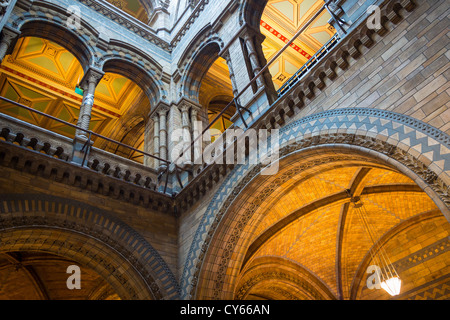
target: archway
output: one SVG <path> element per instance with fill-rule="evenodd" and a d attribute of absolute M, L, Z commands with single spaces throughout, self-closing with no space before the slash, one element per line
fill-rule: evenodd
<path fill-rule="evenodd" d="M 273 272 L 272 279 L 279 283 L 287 283 L 286 292 L 290 286 L 310 299 L 351 299 L 360 298 L 389 299 L 388 295 L 381 291 L 370 291 L 366 286 L 366 268 L 375 263 L 370 256 L 370 250 L 377 247 L 368 235 L 352 203 L 352 197 L 358 196 L 364 205 L 367 219 L 377 235 L 373 240 L 384 249 L 403 282 L 403 294 L 414 295 L 422 278 L 415 273 L 431 273 L 428 279 L 439 279 L 449 271 L 443 262 L 449 257 L 445 250 L 438 250 L 429 263 L 407 263 L 411 257 L 418 256 L 448 242 L 450 225 L 428 195 L 409 178 L 397 171 L 394 167 L 358 154 L 333 148 L 322 148 L 319 156 L 318 151 L 304 152 L 286 157 L 278 174 L 266 180 L 257 177 L 241 190 L 240 195 L 232 204 L 217 229 L 211 242 L 200 279 L 198 299 L 216 299 L 245 298 L 257 294 L 261 297 L 271 298 L 264 294 L 273 284 L 255 272 L 256 264 Z M 308 285 L 302 284 L 275 270 L 288 266 L 289 262 L 310 272 L 305 280 Z M 308 287 L 321 284 L 332 294 L 314 295 Z M 262 264 L 260 259 L 279 258 L 278 268 L 267 262 Z M 207 272 L 210 262 L 218 265 L 217 272 L 211 275 Z M 422 241 L 412 241 L 413 237 Z"/>
<path fill-rule="evenodd" d="M 400 257 L 390 241 L 403 237 L 401 230 L 419 230 L 434 219 L 435 230 L 444 230 L 439 240 L 437 235 L 427 235 L 436 243 L 446 240 L 444 233 L 448 231 L 449 212 L 448 177 L 443 169 L 448 170 L 448 156 L 446 150 L 449 139 L 444 133 L 432 130 L 419 121 L 385 111 L 365 109 L 340 109 L 314 115 L 295 122 L 280 130 L 280 170 L 274 177 L 260 176 L 261 166 L 242 165 L 235 168 L 233 173 L 223 183 L 228 189 L 219 189 L 209 206 L 198 228 L 191 250 L 202 250 L 205 254 L 193 259 L 187 257 L 182 282 L 183 294 L 191 297 L 213 299 L 233 298 L 240 279 L 244 274 L 247 267 L 251 268 L 251 260 L 267 241 L 272 241 L 275 236 L 303 217 L 305 212 L 311 210 L 317 212 L 312 221 L 332 221 L 334 249 L 329 251 L 334 260 L 331 270 L 342 269 L 342 240 L 345 232 L 337 225 L 346 226 L 342 222 L 345 203 L 351 204 L 347 189 L 352 191 L 352 184 L 348 183 L 341 191 L 318 197 L 328 205 L 323 207 L 321 203 L 314 201 L 310 208 L 288 207 L 298 201 L 283 202 L 279 197 L 298 181 L 318 178 L 321 173 L 325 179 L 334 169 L 337 177 L 349 174 L 350 167 L 355 171 L 347 181 L 358 181 L 365 170 L 374 173 L 378 170 L 406 179 L 408 186 L 397 186 L 387 191 L 382 188 L 394 186 L 364 185 L 362 191 L 368 198 L 372 193 L 374 197 L 399 192 L 416 194 L 411 199 L 422 199 L 426 204 L 420 212 L 411 211 L 386 229 L 379 228 L 380 235 L 376 240 L 395 252 L 389 255 L 398 264 L 405 257 Z M 335 274 L 330 276 L 334 284 L 324 281 L 328 288 L 339 299 L 369 297 L 360 291 L 364 283 L 365 268 L 358 268 L 358 264 L 368 260 L 366 256 L 370 247 L 370 240 L 351 272 L 350 289 L 344 289 L 345 282 Z M 261 224 L 271 205 L 278 202 L 290 210 L 293 214 L 271 220 L 263 228 Z M 445 147 L 441 153 L 424 156 L 433 141 L 440 141 Z M 405 287 L 407 298 L 417 294 L 417 290 L 433 289 L 422 287 Z M 399 201 L 390 200 L 380 207 L 394 204 Z M 333 210 L 335 214 L 333 219 L 324 218 Z M 273 255 L 268 249 L 261 257 Z M 255 232 L 258 225 L 261 229 L 260 237 Z M 210 263 L 214 264 L 214 274 L 207 271 L 212 268 Z M 336 258 L 336 252 L 340 251 L 341 258 Z M 331 210 L 331 203 L 339 207 Z M 304 268 L 309 263 L 299 264 Z M 325 276 L 318 276 L 322 282 Z M 438 259 L 446 258 L 440 254 Z M 316 276 L 315 271 L 307 269 Z M 411 201 L 404 207 L 410 207 Z M 315 190 L 311 187 L 304 190 Z M 421 152 L 413 151 L 420 148 Z M 445 269 L 438 272 L 446 273 Z"/>
<path fill-rule="evenodd" d="M 200 104 L 207 115 L 207 122 L 204 123 L 205 126 L 211 124 L 211 140 L 213 141 L 232 125 L 232 119 L 236 112 L 236 107 L 233 105 L 228 108 L 225 112 L 222 112 L 234 99 L 232 84 L 230 78 L 229 68 L 225 59 L 218 57 L 209 68 L 201 81 L 199 97 Z M 219 116 L 221 112 L 223 114 Z"/>
<path fill-rule="evenodd" d="M 17 41 L 13 51 L 2 61 L 0 79 L 0 94 L 9 99 L 75 125 L 78 121 L 83 96 L 83 92 L 78 86 L 84 74 L 84 64 L 71 51 L 78 51 L 77 46 L 68 42 L 69 50 L 66 46 L 42 37 L 28 36 L 22 36 Z M 92 110 L 89 129 L 96 133 L 118 141 L 143 151 L 144 126 L 151 108 L 151 102 L 159 97 L 159 90 L 154 82 L 136 66 L 129 67 L 129 63 L 120 58 L 115 59 L 110 57 L 104 66 L 105 73 L 95 90 L 95 103 Z M 1 112 L 37 126 L 70 138 L 74 137 L 75 129 L 32 112 L 3 101 L 0 104 Z M 126 148 L 119 148 L 116 144 L 108 143 L 102 139 L 94 139 L 94 146 L 99 148 L 142 163 L 143 155 Z M 33 23 L 27 23 L 24 27 L 25 34 L 29 34 L 26 29 Z M 54 40 L 61 41 L 58 37 L 53 36 Z M 83 53 L 77 52 L 77 55 L 83 57 Z M 134 118 L 141 119 L 135 124 Z"/>
<path fill-rule="evenodd" d="M 182 81 L 182 95 L 186 97 L 196 104 L 201 108 L 198 120 L 202 121 L 203 128 L 211 125 L 210 129 L 211 139 L 213 140 L 224 131 L 233 123 L 231 119 L 237 110 L 233 104 L 223 113 L 221 112 L 234 100 L 233 84 L 230 75 L 233 73 L 230 68 L 226 59 L 219 56 L 221 48 L 221 41 L 210 35 L 210 28 L 206 27 L 201 33 L 210 36 L 205 40 L 201 37 L 196 41 L 203 41 L 197 45 L 199 47 L 188 61 Z"/>
<path fill-rule="evenodd" d="M 39 255 L 43 258 L 50 258 L 60 261 L 73 262 L 86 272 L 85 276 L 91 276 L 103 285 L 108 284 L 113 293 L 121 299 L 145 300 L 176 299 L 178 292 L 176 280 L 164 261 L 154 249 L 134 230 L 117 218 L 94 207 L 72 200 L 51 196 L 19 194 L 21 195 L 4 195 L 0 196 L 3 209 L 1 211 L 0 250 L 3 255 L 13 257 L 31 255 Z M 60 292 L 65 293 L 65 283 L 59 283 Z M 58 270 L 60 274 L 67 270 Z M 64 266 L 59 262 L 56 266 Z M 89 280 L 84 284 L 89 286 Z"/>

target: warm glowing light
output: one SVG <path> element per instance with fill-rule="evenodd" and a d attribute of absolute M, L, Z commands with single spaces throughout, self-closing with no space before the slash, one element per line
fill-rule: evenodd
<path fill-rule="evenodd" d="M 397 277 L 393 277 L 381 283 L 381 287 L 386 291 L 392 296 L 395 296 L 399 294 L 400 293 L 401 285 L 401 280 Z"/>

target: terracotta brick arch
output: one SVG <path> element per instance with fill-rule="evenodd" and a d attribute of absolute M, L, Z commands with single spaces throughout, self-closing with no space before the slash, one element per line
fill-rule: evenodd
<path fill-rule="evenodd" d="M 429 196 L 446 220 L 450 221 L 449 175 L 450 161 L 449 155 L 450 139 L 446 134 L 422 122 L 406 116 L 390 112 L 372 109 L 339 109 L 316 114 L 302 119 L 283 127 L 280 132 L 280 171 L 275 178 L 262 178 L 259 174 L 261 169 L 260 165 L 248 165 L 236 166 L 211 201 L 200 223 L 186 261 L 181 282 L 182 296 L 186 298 L 210 298 L 217 299 L 230 298 L 233 294 L 236 278 L 249 244 L 241 233 L 254 218 L 253 214 L 281 183 L 289 180 L 297 173 L 315 172 L 322 167 L 343 166 L 347 164 L 380 167 L 398 172 L 410 178 L 423 191 Z M 247 199 L 252 194 L 252 200 Z"/>
<path fill-rule="evenodd" d="M 121 299 L 145 300 L 177 299 L 179 294 L 178 285 L 174 276 L 164 261 L 155 249 L 133 229 L 115 217 L 99 209 L 74 200 L 37 194 L 21 194 L 19 195 L 1 195 L 0 232 L 0 251 L 5 252 L 36 251 L 58 255 L 72 260 L 95 271 L 114 289 Z"/>
<path fill-rule="evenodd" d="M 255 259 L 252 263 L 240 277 L 235 293 L 234 299 L 238 300 L 242 300 L 249 297 L 251 290 L 258 290 L 257 286 L 262 282 L 270 282 L 269 288 L 273 295 L 272 300 L 284 300 L 282 299 L 295 300 L 313 299 L 322 300 L 334 300 L 337 298 L 330 292 L 329 288 L 307 270 L 294 262 L 278 257 L 268 256 Z M 296 290 L 296 286 L 302 288 L 302 290 Z"/>

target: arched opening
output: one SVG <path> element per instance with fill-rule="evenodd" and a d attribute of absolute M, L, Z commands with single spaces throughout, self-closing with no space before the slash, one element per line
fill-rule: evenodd
<path fill-rule="evenodd" d="M 21 268 L 30 269 L 13 276 L 25 284 L 29 282 L 40 287 L 34 291 L 34 298 L 62 299 L 77 299 L 76 296 L 91 299 L 119 298 L 123 300 L 158 300 L 171 297 L 176 299 L 178 285 L 172 273 L 157 251 L 136 231 L 114 215 L 95 207 L 71 199 L 39 194 L 9 194 L 0 196 L 0 202 L 4 204 L 8 203 L 12 205 L 8 212 L 2 211 L 0 229 L 0 279 L 6 280 L 6 273 L 12 273 Z M 70 289 L 67 285 L 67 280 L 74 272 L 68 273 L 67 264 L 78 266 L 81 270 L 81 288 L 87 289 L 68 293 Z M 48 274 L 42 268 L 53 263 L 54 267 L 49 267 L 49 271 L 55 271 L 55 275 Z M 16 286 L 18 293 L 24 292 L 16 284 L 7 282 L 9 286 Z M 71 283 L 76 285 L 76 280 L 71 277 Z M 3 291 L 1 295 L 12 296 Z"/>
<path fill-rule="evenodd" d="M 147 1 L 133 0 L 106 0 L 110 3 L 127 14 L 133 17 L 146 24 L 148 24 L 149 20 L 149 6 Z M 146 6 L 143 5 L 146 4 Z"/>
<path fill-rule="evenodd" d="M 83 98 L 83 91 L 79 88 L 79 84 L 84 74 L 82 62 L 70 51 L 64 46 L 57 42 L 42 37 L 27 36 L 19 38 L 11 54 L 6 56 L 1 65 L 0 82 L 0 94 L 4 97 L 47 114 L 64 121 L 77 125 L 80 114 L 80 108 Z M 116 68 L 105 66 L 105 73 L 96 88 L 94 105 L 92 110 L 89 129 L 96 133 L 143 150 L 144 129 L 142 123 L 150 109 L 150 103 L 148 95 L 141 87 L 147 88 L 145 82 L 137 84 L 140 78 L 132 78 L 125 76 L 120 64 L 114 64 Z M 11 104 L 0 101 L 0 111 L 5 114 L 72 139 L 75 135 L 75 129 L 66 125 Z M 93 146 L 142 163 L 143 157 L 129 149 L 106 143 L 104 139 L 96 138 Z M 136 123 L 128 120 L 134 117 L 140 117 L 140 121 Z"/>
<path fill-rule="evenodd" d="M 271 61 L 275 56 L 294 36 L 298 31 L 306 26 L 307 22 L 315 16 L 325 3 L 323 0 L 270 0 L 268 1 L 250 1 L 246 2 L 243 14 L 243 18 L 256 29 L 259 29 L 261 33 L 265 38 L 262 44 L 262 53 L 267 61 Z M 329 23 L 332 17 L 327 10 L 323 10 L 306 28 L 282 54 L 270 65 L 269 70 L 276 90 L 280 93 L 280 90 L 287 81 L 296 75 L 302 67 L 309 65 L 316 59 L 315 54 L 324 47 L 334 43 L 334 38 L 336 31 L 333 26 Z"/>
<path fill-rule="evenodd" d="M 299 152 L 293 152 L 281 158 L 279 171 L 276 175 L 263 177 L 253 173 L 244 179 L 250 183 L 235 186 L 241 191 L 227 201 L 226 209 L 216 208 L 215 212 L 223 217 L 210 232 L 209 244 L 198 280 L 196 299 L 310 299 L 419 299 L 431 294 L 436 299 L 448 299 L 448 293 L 439 290 L 446 285 L 449 269 L 447 262 L 449 258 L 448 247 L 450 224 L 439 208 L 441 204 L 418 184 L 417 176 L 406 168 L 360 149 L 327 145 L 319 148 L 307 148 Z M 393 297 L 381 288 L 374 288 L 369 283 L 369 266 L 378 265 L 381 260 L 378 256 L 382 250 L 388 258 L 390 266 L 394 268 L 402 282 L 400 294 Z M 217 272 L 213 274 L 209 273 L 210 263 L 214 264 Z M 364 211 L 360 212 L 357 204 L 362 204 Z M 371 227 L 371 235 L 367 230 L 367 224 Z"/>
<path fill-rule="evenodd" d="M 200 88 L 199 99 L 200 103 L 208 117 L 207 120 L 206 126 L 211 124 L 211 140 L 213 141 L 232 125 L 232 117 L 236 114 L 236 109 L 234 105 L 231 106 L 219 116 L 220 113 L 232 102 L 234 98 L 232 84 L 230 78 L 229 68 L 225 59 L 218 57 L 213 63 L 207 71 L 201 82 Z"/>

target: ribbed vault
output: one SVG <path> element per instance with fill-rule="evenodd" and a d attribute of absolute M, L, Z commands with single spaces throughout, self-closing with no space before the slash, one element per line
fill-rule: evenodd
<path fill-rule="evenodd" d="M 198 298 L 244 299 L 391 299 L 384 290 L 369 290 L 366 284 L 368 267 L 374 263 L 369 252 L 373 248 L 382 247 L 397 270 L 403 283 L 400 299 L 415 298 L 421 284 L 437 279 L 449 272 L 445 261 L 448 257 L 450 225 L 431 198 L 409 177 L 400 172 L 396 167 L 356 154 L 347 154 L 323 150 L 320 152 L 291 156 L 285 160 L 276 176 L 267 178 L 259 177 L 248 183 L 228 211 L 213 239 L 206 257 L 199 285 Z M 375 246 L 368 234 L 353 202 L 357 197 L 363 203 L 367 220 L 375 232 Z M 434 259 L 433 263 L 420 263 L 423 255 L 428 259 Z M 435 250 L 433 258 L 425 252 Z"/>

